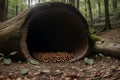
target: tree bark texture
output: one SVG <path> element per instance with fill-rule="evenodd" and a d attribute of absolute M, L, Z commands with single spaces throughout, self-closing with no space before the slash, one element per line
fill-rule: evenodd
<path fill-rule="evenodd" d="M 100 0 L 98 0 L 98 8 L 99 14 L 99 18 L 101 18 L 101 4 Z"/>
<path fill-rule="evenodd" d="M 105 12 L 105 26 L 104 30 L 108 30 L 111 29 L 110 21 L 109 14 L 109 6 L 108 8 L 109 5 L 108 0 L 104 0 Z"/>
<path fill-rule="evenodd" d="M 116 43 L 105 43 L 107 42 L 103 43 L 97 42 L 96 43 L 94 47 L 95 52 L 100 53 L 111 56 L 118 58 L 120 58 L 120 44 Z"/>

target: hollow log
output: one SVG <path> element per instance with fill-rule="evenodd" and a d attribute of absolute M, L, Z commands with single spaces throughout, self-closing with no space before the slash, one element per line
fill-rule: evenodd
<path fill-rule="evenodd" d="M 5 22 L 0 25 L 0 52 L 8 54 L 9 53 L 13 51 L 17 51 L 18 53 L 18 55 L 14 56 L 18 59 L 19 58 L 23 58 L 29 60 L 33 59 L 33 58 L 37 59 L 33 56 L 35 52 L 36 53 L 40 53 L 38 52 L 44 53 L 42 54 L 48 53 L 48 54 L 52 52 L 54 53 L 61 52 L 66 52 L 71 53 L 73 54 L 73 58 L 69 60 L 68 61 L 68 62 L 72 62 L 80 59 L 91 52 L 94 49 L 99 49 L 96 47 L 94 48 L 94 42 L 91 37 L 91 35 L 89 31 L 89 27 L 86 20 L 76 8 L 69 4 L 59 2 L 55 2 L 53 3 L 44 3 L 38 4 L 31 8 L 24 11 L 24 12 L 17 16 Z"/>

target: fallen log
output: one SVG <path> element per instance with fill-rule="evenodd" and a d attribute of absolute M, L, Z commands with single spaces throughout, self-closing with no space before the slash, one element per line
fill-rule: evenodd
<path fill-rule="evenodd" d="M 5 22 L 0 25 L 0 52 L 8 54 L 9 53 L 13 51 L 17 51 L 18 53 L 19 54 L 14 57 L 19 58 L 23 58 L 29 60 L 34 59 L 32 58 L 40 60 L 39 59 L 39 57 L 37 57 L 41 55 L 41 52 L 45 57 L 47 52 L 47 56 L 51 56 L 53 60 L 54 59 L 58 59 L 59 62 L 59 58 L 68 58 L 70 57 L 70 59 L 64 59 L 68 61 L 68 62 L 72 62 L 80 59 L 91 52 L 94 49 L 99 49 L 98 47 L 94 48 L 94 42 L 92 38 L 91 37 L 92 34 L 90 34 L 89 27 L 86 20 L 76 8 L 69 4 L 59 2 L 55 2 L 53 3 L 44 3 L 38 4 L 32 8 L 29 9 L 25 11 L 19 15 Z M 64 52 L 68 54 L 68 55 L 62 53 Z M 61 55 L 56 54 L 58 53 L 61 53 Z M 69 56 L 71 54 L 72 52 L 72 56 Z M 52 54 L 49 53 L 53 52 L 52 53 Z M 50 57 L 49 60 L 51 59 Z"/>
<path fill-rule="evenodd" d="M 120 44 L 116 43 L 109 43 L 103 42 L 105 43 L 97 42 L 96 42 L 94 46 L 94 51 L 97 53 L 101 53 L 105 55 L 112 56 L 113 57 L 120 58 Z"/>

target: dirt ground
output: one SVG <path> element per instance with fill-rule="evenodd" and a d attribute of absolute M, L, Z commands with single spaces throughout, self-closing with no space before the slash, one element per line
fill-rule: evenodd
<path fill-rule="evenodd" d="M 27 62 L 24 62 L 20 61 L 14 62 L 10 65 L 6 65 L 2 62 L 0 62 L 0 80 L 120 80 L 120 60 L 112 57 L 103 55 L 99 55 L 99 53 L 90 57 L 89 58 L 93 60 L 94 60 L 94 64 L 90 65 L 86 63 L 85 63 L 84 59 L 77 61 L 73 63 L 66 63 L 68 62 L 62 63 L 41 63 L 38 65 L 33 65 Z M 120 28 L 115 28 L 117 29 L 114 29 L 104 32 L 98 35 L 105 39 L 106 42 L 113 42 L 120 43 Z M 24 69 L 28 69 L 28 72 L 22 76 L 21 71 L 22 70 Z"/>

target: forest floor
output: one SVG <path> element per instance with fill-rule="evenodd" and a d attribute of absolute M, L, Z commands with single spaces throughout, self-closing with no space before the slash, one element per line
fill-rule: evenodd
<path fill-rule="evenodd" d="M 109 56 L 101 55 L 101 53 L 99 53 L 94 55 L 88 58 L 94 60 L 94 64 L 90 65 L 86 63 L 85 63 L 84 59 L 82 60 L 77 61 L 72 63 L 42 63 L 38 65 L 33 65 L 26 62 L 18 61 L 19 62 L 14 62 L 10 65 L 6 65 L 2 62 L 0 62 L 0 80 L 120 80 L 120 59 L 117 59 Z M 105 32 L 100 33 L 99 36 L 103 38 L 107 42 L 111 42 L 120 43 L 120 28 L 115 28 L 111 30 L 109 30 Z M 23 69 L 27 69 L 26 74 L 23 75 L 21 72 Z"/>

